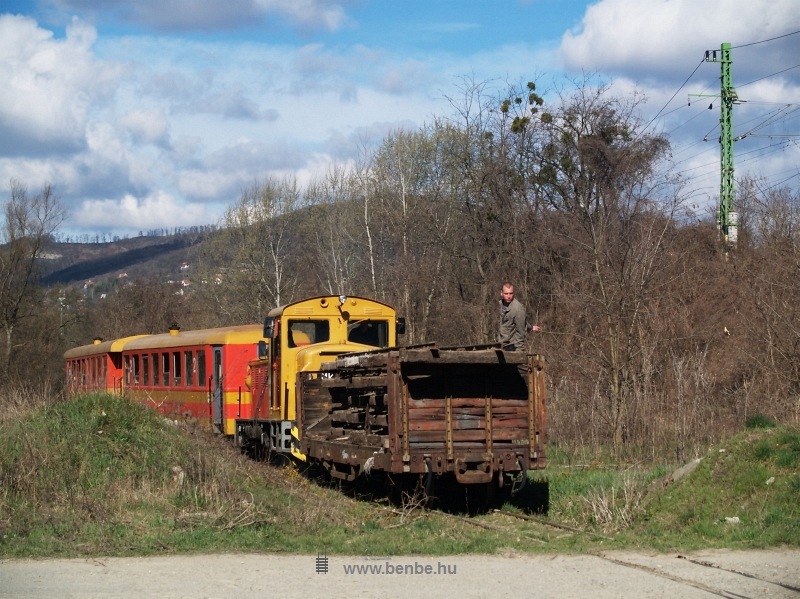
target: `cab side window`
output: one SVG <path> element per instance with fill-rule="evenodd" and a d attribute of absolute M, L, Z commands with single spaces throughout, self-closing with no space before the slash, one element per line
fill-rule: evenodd
<path fill-rule="evenodd" d="M 288 324 L 288 346 L 291 348 L 300 347 L 311 344 L 324 342 L 330 340 L 330 325 L 328 320 L 291 320 Z"/>

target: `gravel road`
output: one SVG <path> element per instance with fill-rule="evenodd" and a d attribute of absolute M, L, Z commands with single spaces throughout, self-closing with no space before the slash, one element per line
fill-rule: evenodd
<path fill-rule="evenodd" d="M 800 598 L 800 549 L 757 551 L 706 551 L 682 555 L 622 552 L 588 555 L 421 556 L 369 557 L 311 555 L 237 554 L 117 558 L 25 560 L 0 560 L 0 597 L 17 599 L 50 598 L 114 598 L 141 599 L 259 597 L 278 597 L 285 599 L 335 598 L 350 599 L 377 597 L 410 599 L 527 597 L 540 598 L 590 597 L 597 599 L 620 597 L 706 598 L 716 596 L 735 598 Z"/>

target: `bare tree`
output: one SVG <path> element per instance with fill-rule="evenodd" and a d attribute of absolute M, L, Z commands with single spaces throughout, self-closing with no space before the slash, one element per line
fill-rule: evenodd
<path fill-rule="evenodd" d="M 197 294 L 208 301 L 214 311 L 225 316 L 226 321 L 241 323 L 261 320 L 269 309 L 291 300 L 297 274 L 291 272 L 290 258 L 295 249 L 290 246 L 294 213 L 299 207 L 300 194 L 296 180 L 292 177 L 277 179 L 271 177 L 255 183 L 243 191 L 238 203 L 228 209 L 224 217 L 224 227 L 201 257 L 203 274 L 198 280 L 192 282 Z"/>
<path fill-rule="evenodd" d="M 363 205 L 363 221 L 367 255 L 366 259 L 369 276 L 369 286 L 372 296 L 379 299 L 385 299 L 383 287 L 378 285 L 378 276 L 377 272 L 379 257 L 377 252 L 373 209 L 376 183 L 372 165 L 374 153 L 368 150 L 366 144 L 362 143 L 359 148 L 359 154 L 352 175 L 352 181 Z"/>
<path fill-rule="evenodd" d="M 658 274 L 666 269 L 680 197 L 668 180 L 653 179 L 654 166 L 665 156 L 668 145 L 664 138 L 638 135 L 634 112 L 636 101 L 621 101 L 608 95 L 607 90 L 582 83 L 572 96 L 565 97 L 558 112 L 546 116 L 548 138 L 544 147 L 540 181 L 551 204 L 550 229 L 566 243 L 554 247 L 552 269 L 563 281 L 559 301 L 571 310 L 569 331 L 584 362 L 578 368 L 586 372 L 585 388 L 605 417 L 613 446 L 619 456 L 626 438 L 626 430 L 633 420 L 629 411 L 636 397 L 650 389 L 654 369 L 650 363 L 654 355 L 652 330 L 657 304 L 666 289 Z"/>
<path fill-rule="evenodd" d="M 743 213 L 744 240 L 749 240 L 748 246 L 742 247 L 734 258 L 740 266 L 741 285 L 748 290 L 753 309 L 752 318 L 737 318 L 737 325 L 730 325 L 738 339 L 744 332 L 749 344 L 739 344 L 743 353 L 748 356 L 750 379 L 736 385 L 740 395 L 750 396 L 750 388 L 755 388 L 759 412 L 778 418 L 794 415 L 795 421 L 800 413 L 800 314 L 800 305 L 797 300 L 800 294 L 800 196 L 786 187 L 770 188 L 763 181 L 747 180 L 740 185 L 740 209 Z"/>
<path fill-rule="evenodd" d="M 415 132 L 396 131 L 387 136 L 376 154 L 374 173 L 383 222 L 383 238 L 387 246 L 386 286 L 394 289 L 396 303 L 411 322 L 408 341 L 412 343 L 429 339 L 432 319 L 440 313 L 449 317 L 450 328 L 454 326 L 452 303 L 444 302 L 444 291 L 452 281 L 446 272 L 449 261 L 448 251 L 455 245 L 453 220 L 456 216 L 457 200 L 454 194 L 459 172 L 453 165 L 458 156 L 458 143 L 466 141 L 453 126 L 436 122 L 422 130 Z"/>
<path fill-rule="evenodd" d="M 476 339 L 482 342 L 496 337 L 496 314 L 497 290 L 502 280 L 513 279 L 522 299 L 541 296 L 544 285 L 538 239 L 543 208 L 538 173 L 541 163 L 541 145 L 545 142 L 544 125 L 540 114 L 544 102 L 534 81 L 505 84 L 505 88 L 495 90 L 490 83 L 463 79 L 460 98 L 450 97 L 456 116 L 452 122 L 460 131 L 462 138 L 451 159 L 458 172 L 455 195 L 459 200 L 459 218 L 456 223 L 458 245 L 450 252 L 454 259 L 449 269 L 459 273 L 459 296 L 464 303 L 473 305 L 472 318 L 473 326 L 481 326 Z"/>
<path fill-rule="evenodd" d="M 358 267 L 364 254 L 359 242 L 361 229 L 360 224 L 360 215 L 354 201 L 358 194 L 358 185 L 346 167 L 340 164 L 332 164 L 321 179 L 311 182 L 306 192 L 306 201 L 314 207 L 309 213 L 315 244 L 314 263 L 316 267 L 316 275 L 322 288 L 329 294 L 346 295 L 354 293 L 358 286 L 356 279 L 360 276 Z"/>
<path fill-rule="evenodd" d="M 92 326 L 91 337 L 110 339 L 131 335 L 165 333 L 173 323 L 188 329 L 192 324 L 194 302 L 186 302 L 186 297 L 179 293 L 179 286 L 173 283 L 166 283 L 154 278 L 128 280 L 115 286 L 105 299 L 98 302 L 92 313 L 95 318 L 87 318 L 85 324 Z"/>
<path fill-rule="evenodd" d="M 38 194 L 29 195 L 25 186 L 17 180 L 12 180 L 10 186 L 10 197 L 4 208 L 3 246 L 0 250 L 0 316 L 5 334 L 5 345 L 2 362 L 0 362 L 0 380 L 7 382 L 14 352 L 16 348 L 15 328 L 24 319 L 34 316 L 39 309 L 37 280 L 39 260 L 52 236 L 65 219 L 65 212 L 51 185 L 46 183 Z"/>

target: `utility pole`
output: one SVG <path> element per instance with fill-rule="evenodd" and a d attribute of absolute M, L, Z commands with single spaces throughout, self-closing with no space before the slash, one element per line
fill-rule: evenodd
<path fill-rule="evenodd" d="M 705 52 L 705 62 L 719 62 L 721 66 L 720 123 L 721 167 L 720 202 L 718 213 L 718 224 L 726 250 L 735 248 L 737 241 L 738 214 L 735 209 L 733 137 L 733 105 L 739 100 L 732 81 L 732 66 L 731 43 L 722 43 L 718 58 L 716 50 Z"/>

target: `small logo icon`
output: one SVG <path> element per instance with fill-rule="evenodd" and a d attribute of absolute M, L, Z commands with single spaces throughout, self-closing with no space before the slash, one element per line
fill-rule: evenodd
<path fill-rule="evenodd" d="M 322 573 L 327 574 L 329 567 L 328 559 L 326 553 L 326 546 L 324 546 L 322 554 L 318 554 L 316 558 L 316 573 L 318 574 Z"/>

